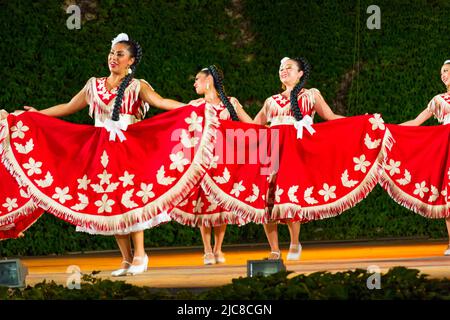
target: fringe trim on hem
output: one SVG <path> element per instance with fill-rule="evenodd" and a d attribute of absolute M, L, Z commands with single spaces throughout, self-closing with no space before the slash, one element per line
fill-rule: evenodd
<path fill-rule="evenodd" d="M 178 208 L 174 208 L 169 214 L 173 220 L 183 225 L 194 227 L 215 227 L 226 224 L 234 224 L 239 226 L 243 226 L 251 221 L 245 220 L 229 211 L 224 211 L 216 213 L 210 214 L 197 214 L 186 212 Z"/>
<path fill-rule="evenodd" d="M 87 230 L 91 230 L 90 234 L 123 234 L 123 230 L 127 230 L 138 224 L 144 223 L 165 211 L 169 211 L 180 202 L 186 198 L 194 187 L 199 183 L 209 167 L 213 157 L 214 147 L 216 139 L 216 130 L 220 125 L 216 112 L 213 108 L 205 106 L 205 123 L 203 136 L 198 150 L 192 162 L 190 167 L 176 184 L 167 192 L 145 206 L 131 211 L 113 216 L 101 216 L 76 212 L 58 203 L 44 194 L 29 180 L 16 160 L 10 148 L 9 134 L 2 143 L 3 147 L 1 159 L 7 169 L 21 186 L 27 186 L 33 200 L 40 207 L 57 217 L 67 222 Z"/>
<path fill-rule="evenodd" d="M 207 195 L 211 195 L 214 201 L 221 206 L 226 210 L 230 211 L 244 221 L 250 221 L 259 224 L 263 224 L 268 222 L 268 215 L 266 209 L 258 209 L 247 204 L 229 195 L 220 189 L 214 182 L 208 174 L 205 174 L 201 184 L 202 188 Z"/>
<path fill-rule="evenodd" d="M 390 131 L 386 128 L 381 148 L 376 160 L 360 185 L 345 196 L 331 203 L 318 206 L 304 207 L 294 204 L 289 203 L 283 204 L 275 204 L 272 210 L 271 220 L 292 219 L 300 216 L 300 221 L 305 222 L 334 217 L 353 207 L 366 197 L 380 180 L 381 171 L 384 165 L 387 154 L 387 150 L 390 150 L 395 142 Z"/>
<path fill-rule="evenodd" d="M 424 217 L 433 219 L 448 218 L 450 217 L 450 209 L 449 205 L 431 205 L 421 201 L 416 198 L 411 196 L 398 187 L 395 183 L 386 172 L 384 169 L 385 162 L 380 169 L 380 179 L 379 184 L 389 195 L 394 201 L 408 209 Z M 387 156 L 385 156 L 385 161 L 386 163 Z M 391 151 L 392 144 L 389 149 Z M 391 135 L 391 139 L 394 140 L 392 137 Z M 434 98 L 432 101 L 434 102 Z"/>
<path fill-rule="evenodd" d="M 44 214 L 44 210 L 40 208 L 36 208 L 35 210 L 31 211 L 32 216 L 33 215 L 36 214 L 34 217 L 33 221 L 27 225 L 24 229 L 17 232 L 16 236 L 7 238 L 0 238 L 0 241 L 11 239 L 15 239 L 19 238 L 19 234 L 22 233 L 23 233 L 29 229 L 32 225 L 34 225 L 40 217 Z M 13 225 L 9 228 L 7 228 L 7 225 L 0 227 L 0 231 L 5 232 L 7 232 L 13 228 L 16 227 L 16 223 L 14 222 L 10 224 Z"/>
<path fill-rule="evenodd" d="M 165 212 L 163 212 L 145 222 L 139 223 L 132 226 L 126 229 L 124 229 L 118 232 L 114 231 L 102 231 L 94 230 L 89 228 L 81 227 L 76 227 L 76 232 L 84 232 L 93 235 L 126 235 L 135 232 L 143 231 L 168 222 L 172 221 L 171 217 Z"/>
<path fill-rule="evenodd" d="M 41 210 L 34 202 L 33 200 L 29 200 L 27 203 L 14 211 L 10 212 L 5 215 L 0 217 L 0 227 L 13 223 L 18 218 L 29 215 L 35 211 L 36 210 Z"/>
<path fill-rule="evenodd" d="M 424 217 L 434 219 L 446 218 L 450 218 L 450 209 L 448 205 L 431 205 L 423 202 L 411 196 L 399 188 L 386 172 L 384 172 L 380 179 L 379 183 L 382 188 L 387 191 L 390 197 L 396 202 L 402 206 Z"/>

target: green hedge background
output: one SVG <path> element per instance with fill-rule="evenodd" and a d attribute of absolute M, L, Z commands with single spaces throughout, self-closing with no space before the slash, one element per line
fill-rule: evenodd
<path fill-rule="evenodd" d="M 108 76 L 107 56 L 111 39 L 124 31 L 142 44 L 144 57 L 136 75 L 150 82 L 161 95 L 187 102 L 196 97 L 193 87 L 193 79 L 199 68 L 214 63 L 223 68 L 228 94 L 238 98 L 251 116 L 255 116 L 265 99 L 279 90 L 278 68 L 280 59 L 285 56 L 306 56 L 313 66 L 312 75 L 307 87 L 317 87 L 336 112 L 346 115 L 380 112 L 387 123 L 398 123 L 414 118 L 434 95 L 444 90 L 439 73 L 443 60 L 450 58 L 449 41 L 450 28 L 448 22 L 450 2 L 446 0 L 376 1 L 381 10 L 381 30 L 369 30 L 365 24 L 371 14 L 366 12 L 372 1 L 324 1 L 306 0 L 302 1 L 218 0 L 162 0 L 118 1 L 113 0 L 77 1 L 82 11 L 81 30 L 68 30 L 66 7 L 73 2 L 52 0 L 43 2 L 28 1 L 0 1 L 1 75 L 0 106 L 11 111 L 26 105 L 42 108 L 66 102 L 79 91 L 90 76 Z M 412 237 L 442 239 L 447 237 L 444 221 L 426 219 L 396 204 L 377 186 L 367 199 L 338 217 L 302 225 L 301 240 L 343 240 Z M 0 255 L 38 255 L 90 250 L 116 249 L 114 238 L 77 233 L 72 226 L 45 214 L 27 233 L 23 239 L 0 241 Z M 146 231 L 145 244 L 149 247 L 201 245 L 201 237 L 197 229 L 171 223 Z M 267 242 L 261 225 L 250 224 L 243 227 L 229 226 L 224 244 Z M 93 123 L 85 111 L 69 116 L 66 120 L 81 123 Z M 288 228 L 280 226 L 280 241 L 289 241 Z M 436 120 L 429 120 L 426 125 L 437 125 Z M 355 73 L 351 81 L 347 80 L 353 69 Z"/>

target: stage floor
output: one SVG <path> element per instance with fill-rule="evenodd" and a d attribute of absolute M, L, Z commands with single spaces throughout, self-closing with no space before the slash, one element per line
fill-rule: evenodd
<path fill-rule="evenodd" d="M 145 274 L 115 278 L 110 276 L 110 272 L 119 266 L 121 260 L 119 252 L 96 252 L 58 256 L 34 257 L 19 257 L 28 268 L 27 285 L 33 285 L 44 280 L 53 281 L 59 284 L 67 284 L 70 274 L 67 269 L 71 266 L 76 266 L 84 273 L 90 273 L 95 270 L 100 272 L 97 277 L 126 281 L 131 284 L 161 288 L 198 288 L 219 286 L 231 283 L 232 278 L 245 277 L 247 271 L 246 260 L 256 260 L 265 258 L 269 252 L 268 245 L 241 246 L 224 246 L 224 251 L 227 263 L 208 266 L 203 265 L 202 248 L 148 249 L 149 261 L 149 269 Z M 447 246 L 446 242 L 438 241 L 394 241 L 370 242 L 312 243 L 303 243 L 303 249 L 301 261 L 284 261 L 287 269 L 297 274 L 307 274 L 319 271 L 328 271 L 332 272 L 349 270 L 353 270 L 357 268 L 366 269 L 370 266 L 378 266 L 383 273 L 393 266 L 401 266 L 418 269 L 434 278 L 450 278 L 450 256 L 444 256 L 443 253 Z M 282 250 L 283 257 L 287 256 L 287 247 Z"/>

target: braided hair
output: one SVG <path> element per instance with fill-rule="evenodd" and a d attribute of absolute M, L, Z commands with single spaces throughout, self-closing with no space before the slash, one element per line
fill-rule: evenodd
<path fill-rule="evenodd" d="M 118 89 L 117 94 L 114 105 L 112 115 L 112 121 L 118 121 L 119 119 L 120 111 L 125 90 L 128 85 L 132 79 L 135 73 L 137 65 L 138 65 L 142 58 L 143 52 L 142 54 L 142 49 L 139 43 L 131 39 L 127 41 L 120 41 L 117 43 L 122 43 L 128 45 L 130 54 L 131 57 L 135 58 L 134 63 L 130 67 L 132 72 L 128 74 L 122 81 Z"/>
<path fill-rule="evenodd" d="M 295 86 L 292 90 L 290 94 L 290 102 L 291 110 L 296 120 L 299 121 L 303 119 L 303 115 L 300 108 L 298 104 L 298 100 L 297 98 L 300 91 L 301 91 L 310 75 L 310 69 L 311 69 L 310 65 L 306 59 L 302 57 L 297 58 L 289 58 L 296 62 L 300 70 L 303 71 L 303 75 L 300 80 Z"/>
<path fill-rule="evenodd" d="M 215 89 L 216 89 L 219 95 L 219 97 L 222 102 L 226 107 L 230 114 L 232 120 L 237 121 L 239 121 L 236 111 L 234 107 L 231 103 L 227 96 L 226 96 L 223 85 L 223 72 L 214 65 L 212 65 L 207 68 L 202 70 L 201 73 L 202 72 L 213 77 L 214 85 Z"/>

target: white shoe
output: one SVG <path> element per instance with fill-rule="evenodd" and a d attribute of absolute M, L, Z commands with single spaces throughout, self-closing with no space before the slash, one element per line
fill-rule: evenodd
<path fill-rule="evenodd" d="M 226 260 L 223 253 L 221 252 L 222 253 L 218 253 L 214 254 L 216 263 L 225 263 L 226 261 Z"/>
<path fill-rule="evenodd" d="M 271 251 L 271 252 L 268 258 L 266 259 L 271 260 L 277 260 L 281 259 L 281 251 Z"/>
<path fill-rule="evenodd" d="M 447 249 L 444 253 L 445 256 L 450 256 L 450 244 Z"/>
<path fill-rule="evenodd" d="M 297 245 L 290 245 L 289 251 L 287 256 L 287 260 L 293 261 L 294 260 L 300 260 L 300 259 L 302 248 L 301 244 L 300 243 Z M 292 253 L 291 250 L 296 250 L 296 252 Z"/>
<path fill-rule="evenodd" d="M 205 253 L 204 256 L 204 265 L 209 265 L 216 264 L 216 259 L 213 253 L 211 252 L 207 253 Z"/>
<path fill-rule="evenodd" d="M 127 271 L 127 273 L 133 275 L 140 274 L 146 271 L 147 271 L 148 265 L 148 257 L 149 256 L 145 255 L 142 257 L 134 256 L 133 263 L 136 259 L 136 261 L 142 261 L 142 263 L 138 265 L 134 265 L 132 264 Z"/>
<path fill-rule="evenodd" d="M 115 270 L 112 273 L 111 271 L 111 276 L 115 277 L 124 276 L 127 274 L 128 270 L 131 265 L 131 263 L 127 261 L 122 261 L 122 264 L 125 264 L 129 266 L 126 268 L 122 268 Z"/>

